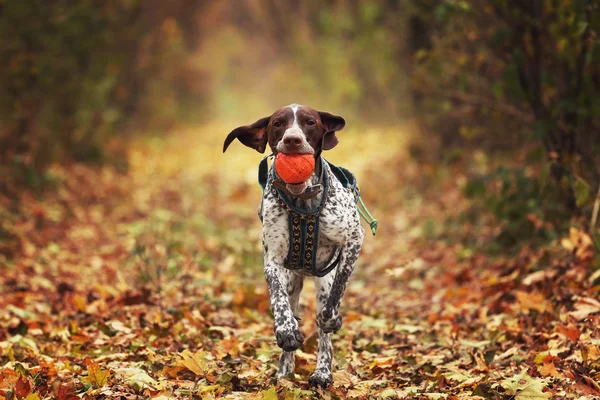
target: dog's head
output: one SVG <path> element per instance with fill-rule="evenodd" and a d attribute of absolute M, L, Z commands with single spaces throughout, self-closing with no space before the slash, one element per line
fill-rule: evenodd
<path fill-rule="evenodd" d="M 252 124 L 239 127 L 230 132 L 224 142 L 223 153 L 236 138 L 245 145 L 263 154 L 268 144 L 274 154 L 280 153 L 313 154 L 318 157 L 322 150 L 329 150 L 335 147 L 338 142 L 335 132 L 339 131 L 345 127 L 345 121 L 342 117 L 326 112 L 315 110 L 309 107 L 296 104 L 292 104 L 277 110 L 270 116 L 262 118 Z"/>

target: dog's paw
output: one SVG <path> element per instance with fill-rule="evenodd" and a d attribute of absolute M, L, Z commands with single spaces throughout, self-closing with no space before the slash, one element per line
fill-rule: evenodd
<path fill-rule="evenodd" d="M 285 351 L 293 351 L 297 349 L 301 346 L 303 342 L 303 338 L 302 334 L 297 326 L 295 327 L 287 327 L 277 328 L 275 331 L 277 343 L 279 347 Z"/>
<path fill-rule="evenodd" d="M 341 328 L 342 324 L 342 320 L 341 316 L 337 313 L 332 313 L 331 311 L 324 309 L 317 317 L 317 326 L 321 329 L 326 333 L 335 333 Z"/>
<path fill-rule="evenodd" d="M 332 375 L 330 371 L 322 370 L 315 370 L 315 372 L 309 377 L 308 382 L 310 386 L 314 386 L 323 388 L 327 388 L 329 386 L 333 383 L 333 379 Z"/>

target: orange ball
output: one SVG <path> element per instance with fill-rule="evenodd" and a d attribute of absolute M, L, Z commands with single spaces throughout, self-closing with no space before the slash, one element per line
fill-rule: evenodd
<path fill-rule="evenodd" d="M 275 163 L 275 169 L 280 178 L 287 183 L 294 184 L 305 182 L 313 174 L 315 167 L 315 160 L 313 154 L 288 154 L 280 153 L 276 156 Z"/>

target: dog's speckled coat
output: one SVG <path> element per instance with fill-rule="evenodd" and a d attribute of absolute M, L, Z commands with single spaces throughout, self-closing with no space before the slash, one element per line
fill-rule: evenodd
<path fill-rule="evenodd" d="M 353 194 L 343 186 L 330 171 L 330 194 L 320 214 L 317 259 L 317 270 L 324 270 L 338 248 L 341 252 L 340 264 L 323 278 L 314 277 L 317 294 L 317 325 L 319 329 L 319 340 L 316 370 L 308 379 L 311 384 L 326 387 L 332 383 L 332 345 L 329 334 L 340 329 L 342 322 L 339 311 L 343 295 L 358 258 L 364 235 Z M 294 368 L 294 351 L 301 346 L 303 339 L 296 316 L 298 310 L 299 298 L 305 276 L 310 275 L 307 271 L 290 271 L 283 266 L 289 249 L 288 213 L 277 201 L 270 190 L 265 190 L 262 203 L 264 272 L 270 295 L 270 301 L 275 320 L 274 327 L 277 343 L 282 349 L 278 377 L 283 377 L 292 373 Z M 321 150 L 329 150 L 338 143 L 334 133 L 344 128 L 345 122 L 341 117 L 294 104 L 276 111 L 272 116 L 264 118 L 251 125 L 238 128 L 230 133 L 225 142 L 224 151 L 235 138 L 263 153 L 268 142 L 273 152 L 302 153 L 312 150 L 315 157 L 320 157 Z M 322 202 L 321 192 L 315 199 L 305 200 L 295 197 L 286 198 L 296 207 L 307 211 L 314 209 Z M 306 187 L 318 183 L 318 177 L 315 172 L 307 182 Z M 322 164 L 329 170 L 327 163 Z"/>

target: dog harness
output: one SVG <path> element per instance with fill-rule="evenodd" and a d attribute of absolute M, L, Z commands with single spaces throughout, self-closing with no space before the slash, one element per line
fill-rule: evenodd
<path fill-rule="evenodd" d="M 330 260 L 326 263 L 326 268 L 321 271 L 317 270 L 316 258 L 319 234 L 319 217 L 327 201 L 336 194 L 334 186 L 330 184 L 331 179 L 330 172 L 341 182 L 342 186 L 353 193 L 359 213 L 369 224 L 374 236 L 377 229 L 377 220 L 373 218 L 364 205 L 360 197 L 360 191 L 355 176 L 347 169 L 333 165 L 320 156 L 318 160 L 321 170 L 321 183 L 307 189 L 300 198 L 312 198 L 322 191 L 322 199 L 319 205 L 313 210 L 306 210 L 297 208 L 288 200 L 284 194 L 290 195 L 285 188 L 285 185 L 276 174 L 274 162 L 269 169 L 268 160 L 273 154 L 263 158 L 259 165 L 258 180 L 263 190 L 263 199 L 265 190 L 270 191 L 280 205 L 287 211 L 290 236 L 288 254 L 284 263 L 284 267 L 291 270 L 304 270 L 314 276 L 321 277 L 325 276 L 339 264 L 342 252 L 340 247 L 335 249 Z M 262 223 L 263 202 L 262 201 L 259 210 L 259 217 Z M 363 207 L 364 211 L 359 207 L 358 202 Z"/>

